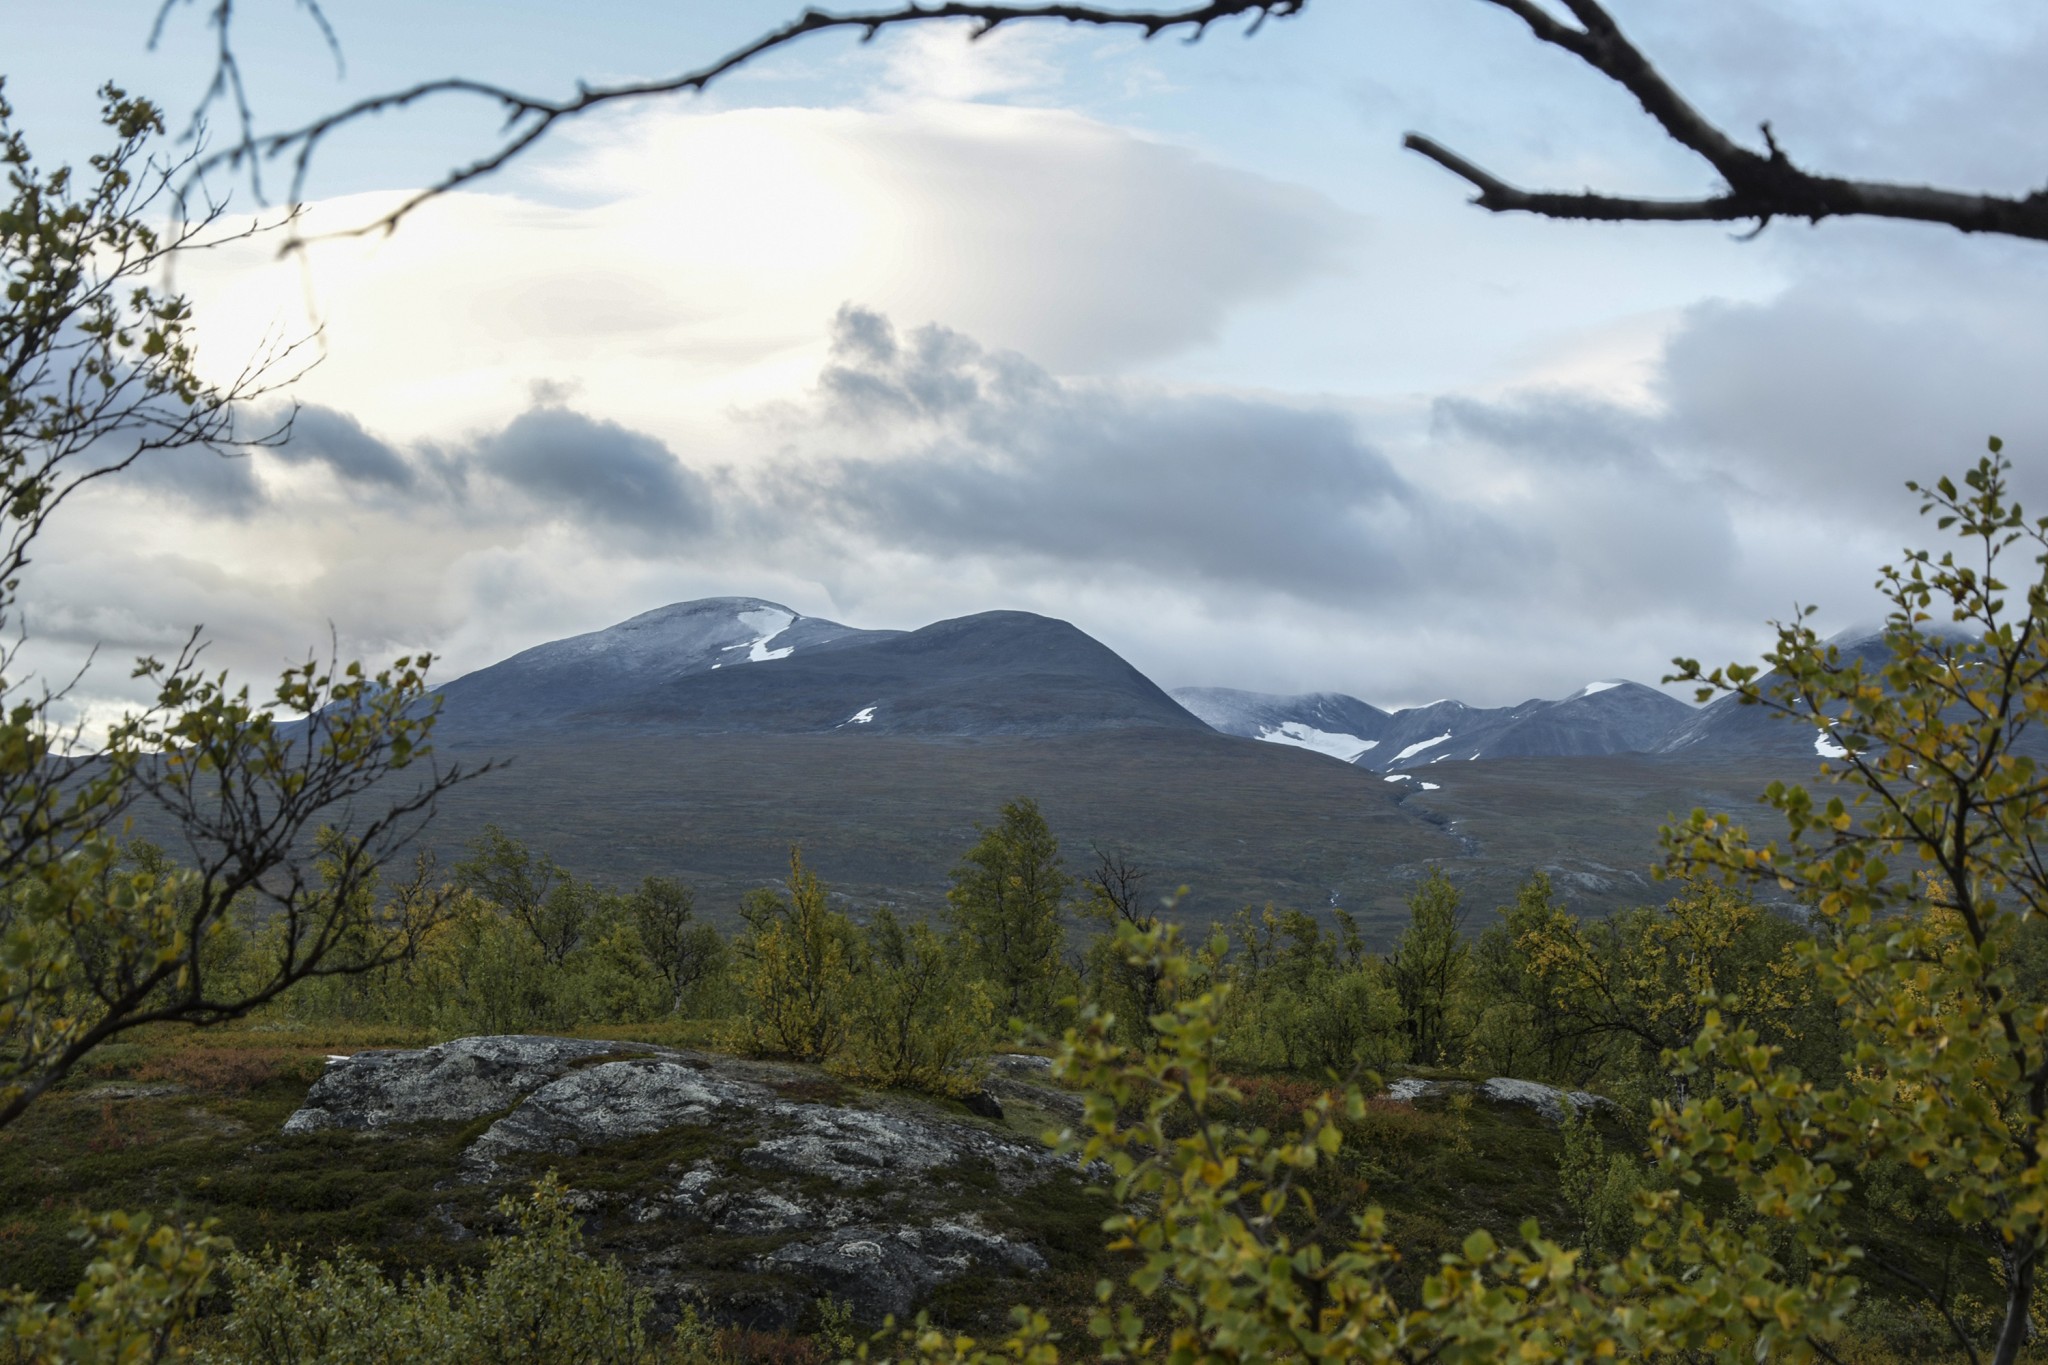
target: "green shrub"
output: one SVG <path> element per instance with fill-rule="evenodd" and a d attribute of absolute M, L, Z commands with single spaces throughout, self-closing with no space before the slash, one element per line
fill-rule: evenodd
<path fill-rule="evenodd" d="M 95 1253 L 76 1291 L 65 1304 L 46 1304 L 24 1290 L 0 1291 L 0 1361 L 10 1365 L 153 1361 L 185 1355 L 182 1338 L 200 1299 L 206 1294 L 217 1256 L 229 1243 L 202 1228 L 154 1225 L 148 1216 L 113 1213 L 87 1219 L 84 1232 Z"/>
<path fill-rule="evenodd" d="M 994 1021 L 994 999 L 986 983 L 970 978 L 962 950 L 921 923 L 903 925 L 885 908 L 877 913 L 867 932 L 858 983 L 851 1009 L 846 1054 L 834 1064 L 843 1074 L 874 1084 L 912 1088 L 934 1094 L 961 1095 L 974 1089 L 978 1080 L 970 1064 L 987 1052 Z"/>
<path fill-rule="evenodd" d="M 499 1212 L 516 1220 L 517 1232 L 491 1240 L 486 1268 L 477 1276 L 423 1276 L 396 1284 L 351 1249 L 304 1269 L 290 1253 L 235 1254 L 227 1262 L 234 1306 L 215 1344 L 200 1356 L 209 1365 L 462 1365 L 484 1360 L 509 1365 L 633 1365 L 654 1359 L 646 1331 L 647 1296 L 631 1292 L 616 1261 L 593 1261 L 581 1251 L 581 1234 L 562 1187 L 550 1176 L 537 1183 L 530 1200 L 502 1200 Z"/>

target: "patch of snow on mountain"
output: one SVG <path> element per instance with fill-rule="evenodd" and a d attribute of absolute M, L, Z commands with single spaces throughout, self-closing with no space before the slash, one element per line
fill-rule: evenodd
<path fill-rule="evenodd" d="M 1426 791 L 1441 790 L 1441 784 L 1433 783 L 1424 781 L 1419 783 L 1421 789 Z"/>
<path fill-rule="evenodd" d="M 874 720 L 875 705 L 870 705 L 857 712 L 842 724 L 868 724 Z"/>
<path fill-rule="evenodd" d="M 1452 731 L 1447 731 L 1440 735 L 1408 746 L 1394 756 L 1393 762 L 1398 763 L 1404 761 L 1423 750 L 1450 739 L 1452 735 Z"/>
<path fill-rule="evenodd" d="M 1575 695 L 1579 697 L 1590 696 L 1621 685 L 1621 681 L 1595 681 L 1587 684 Z"/>
<path fill-rule="evenodd" d="M 1845 747 L 1836 742 L 1829 734 L 1824 732 L 1816 735 L 1814 745 L 1815 752 L 1820 756 L 1826 758 L 1839 758 L 1846 757 L 1848 752 Z"/>
<path fill-rule="evenodd" d="M 1387 783 L 1416 780 L 1408 774 L 1402 773 L 1396 773 L 1382 778 Z"/>
<path fill-rule="evenodd" d="M 788 657 L 793 651 L 793 646 L 771 651 L 766 648 L 769 642 L 789 627 L 796 618 L 794 614 L 778 610 L 763 608 L 740 613 L 737 618 L 741 624 L 759 633 L 756 639 L 725 647 L 724 653 L 744 648 L 748 649 L 747 662 L 771 661 Z"/>
<path fill-rule="evenodd" d="M 1262 726 L 1257 737 L 1261 740 L 1305 748 L 1350 762 L 1377 746 L 1377 740 L 1366 740 L 1354 735 L 1324 731 L 1298 721 L 1286 721 L 1277 726 Z"/>

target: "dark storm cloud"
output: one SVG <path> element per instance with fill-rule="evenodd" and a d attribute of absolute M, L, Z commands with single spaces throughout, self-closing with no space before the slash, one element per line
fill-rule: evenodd
<path fill-rule="evenodd" d="M 561 407 L 539 407 L 522 414 L 498 432 L 478 439 L 466 454 L 469 470 L 487 475 L 587 524 L 629 529 L 658 540 L 679 533 L 700 533 L 711 523 L 710 498 L 702 478 L 684 467 L 659 440 Z"/>
<path fill-rule="evenodd" d="M 832 360 L 821 376 L 813 456 L 780 462 L 768 480 L 776 516 L 826 523 L 867 540 L 941 557 L 1020 556 L 1067 565 L 1083 577 L 1110 563 L 1329 600 L 1369 591 L 1406 591 L 1422 580 L 1459 582 L 1518 551 L 1522 538 L 1478 514 L 1449 507 L 1416 490 L 1337 413 L 1246 397 L 1062 381 L 1015 354 L 989 353 L 959 334 L 929 326 L 899 338 L 883 317 L 849 308 L 835 322 Z"/>
<path fill-rule="evenodd" d="M 293 418 L 289 439 L 271 449 L 275 457 L 288 463 L 323 463 L 346 481 L 402 489 L 412 488 L 416 478 L 414 470 L 396 449 L 369 433 L 353 416 L 328 408 L 310 405 L 300 409 Z"/>

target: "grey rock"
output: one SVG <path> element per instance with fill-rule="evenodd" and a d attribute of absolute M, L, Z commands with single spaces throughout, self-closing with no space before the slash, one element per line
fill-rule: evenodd
<path fill-rule="evenodd" d="M 721 1231 L 740 1236 L 759 1236 L 780 1232 L 810 1228 L 820 1221 L 816 1212 L 802 1202 L 768 1190 L 757 1190 L 748 1192 L 714 1196 L 705 1202 L 704 1211 L 711 1223 Z"/>
<path fill-rule="evenodd" d="M 1566 1114 L 1566 1102 L 1581 1110 L 1603 1107 L 1618 1108 L 1613 1101 L 1586 1091 L 1567 1091 L 1541 1083 L 1497 1076 L 1484 1082 L 1480 1088 L 1486 1097 L 1498 1103 L 1511 1103 L 1532 1106 L 1553 1122 L 1562 1122 Z"/>
<path fill-rule="evenodd" d="M 283 1132 L 297 1134 L 332 1128 L 367 1130 L 418 1122 L 466 1122 L 509 1107 L 522 1097 L 589 1058 L 647 1050 L 635 1044 L 529 1036 L 496 1036 L 460 1039 L 425 1049 L 365 1052 L 330 1061 L 326 1072 L 311 1086 L 304 1105 L 286 1120 Z"/>
<path fill-rule="evenodd" d="M 822 1237 L 786 1245 L 762 1258 L 760 1268 L 798 1275 L 851 1304 L 857 1317 L 870 1321 L 891 1314 L 901 1318 L 939 1286 L 969 1274 L 1020 1275 L 1041 1272 L 1047 1267 L 1043 1256 L 1032 1247 L 990 1232 L 968 1217 L 938 1221 L 922 1227 L 851 1226 L 837 1229 Z"/>
<path fill-rule="evenodd" d="M 163 1082 L 148 1083 L 142 1082 L 117 1081 L 99 1084 L 81 1092 L 80 1098 L 87 1100 L 114 1101 L 161 1098 L 191 1093 L 189 1087 L 175 1083 Z"/>
<path fill-rule="evenodd" d="M 368 1130 L 396 1123 L 461 1121 L 509 1109 L 463 1152 L 461 1179 L 492 1182 L 538 1171 L 548 1160 L 679 1128 L 699 1129 L 717 1141 L 707 1151 L 696 1135 L 685 1140 L 694 1155 L 634 1189 L 570 1191 L 571 1206 L 626 1236 L 637 1281 L 676 1294 L 700 1259 L 728 1239 L 746 1239 L 754 1280 L 720 1271 L 718 1313 L 729 1320 L 793 1325 L 820 1293 L 849 1301 L 863 1321 L 910 1314 L 935 1288 L 965 1275 L 1027 1276 L 1047 1268 L 1040 1250 L 956 1211 L 979 1197 L 1029 1199 L 1046 1179 L 1075 1177 L 1073 1163 L 1014 1133 L 897 1096 L 824 1104 L 792 1098 L 817 1080 L 816 1070 L 646 1046 L 621 1059 L 611 1043 L 541 1038 L 475 1038 L 423 1049 L 337 1059 L 288 1126 L 293 1133 L 328 1127 Z M 1041 1058 L 1023 1058 L 995 1074 L 1046 1104 L 1075 1098 L 1041 1084 L 1050 1067 Z"/>
<path fill-rule="evenodd" d="M 1012 1076 L 1049 1082 L 1052 1074 L 1052 1059 L 1034 1054 L 999 1054 L 988 1058 L 988 1066 L 995 1072 Z"/>
<path fill-rule="evenodd" d="M 802 1176 L 820 1176 L 842 1185 L 858 1186 L 879 1180 L 921 1175 L 942 1167 L 982 1160 L 1005 1174 L 1043 1173 L 1059 1162 L 1053 1154 L 969 1125 L 888 1113 L 805 1104 L 786 1106 L 783 1112 L 791 1129 L 759 1143 L 742 1155 L 747 1164 Z"/>
<path fill-rule="evenodd" d="M 1537 1082 L 1505 1077 L 1491 1078 L 1477 1084 L 1455 1080 L 1436 1080 L 1408 1077 L 1396 1080 L 1388 1086 L 1384 1096 L 1390 1100 L 1411 1103 L 1419 1099 L 1459 1092 L 1475 1093 L 1494 1103 L 1524 1105 L 1534 1108 L 1548 1120 L 1562 1123 L 1566 1113 L 1566 1101 L 1579 1110 L 1603 1108 L 1620 1111 L 1613 1100 L 1585 1091 L 1568 1091 Z"/>
<path fill-rule="evenodd" d="M 659 1057 L 601 1064 L 563 1075 L 536 1090 L 474 1142 L 465 1154 L 472 1162 L 489 1165 L 512 1153 L 576 1154 L 588 1147 L 707 1121 L 720 1111 L 733 1108 L 768 1109 L 780 1105 L 767 1087 Z"/>
<path fill-rule="evenodd" d="M 1079 1122 L 1085 1111 L 1085 1103 L 1079 1095 L 1052 1085 L 1052 1059 L 1029 1054 L 1005 1054 L 989 1058 L 990 1073 L 984 1087 L 996 1099 L 1044 1110 L 1070 1122 Z"/>

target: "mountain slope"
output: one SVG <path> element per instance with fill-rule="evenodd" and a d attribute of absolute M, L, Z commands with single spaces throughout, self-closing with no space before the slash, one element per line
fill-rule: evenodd
<path fill-rule="evenodd" d="M 594 633 L 537 647 L 444 686 L 444 733 L 462 738 L 515 737 L 529 730 L 628 726 L 671 733 L 815 733 L 835 730 L 937 736 L 1063 734 L 1135 726 L 1204 730 L 1202 723 L 1107 647 L 1065 622 L 1024 612 L 998 611 L 944 621 L 913 631 L 861 631 L 753 598 L 721 598 L 676 604 Z"/>
<path fill-rule="evenodd" d="M 1222 733 L 1302 747 L 1352 763 L 1376 748 L 1389 719 L 1388 713 L 1346 694 L 1316 693 L 1285 696 L 1222 688 L 1181 688 L 1172 690 L 1171 696 L 1210 726 Z"/>
<path fill-rule="evenodd" d="M 1651 751 L 1694 715 L 1693 707 L 1636 682 L 1596 682 L 1563 700 L 1534 699 L 1509 708 L 1474 708 L 1451 699 L 1389 713 L 1344 694 L 1319 693 L 1288 696 L 1215 688 L 1182 688 L 1172 695 L 1211 725 L 1226 733 L 1313 749 L 1386 773 L 1445 762 L 1504 757 L 1575 757 Z"/>
<path fill-rule="evenodd" d="M 753 597 L 703 599 L 661 607 L 598 631 L 538 645 L 443 685 L 444 723 L 449 728 L 505 728 L 556 721 L 625 704 L 653 684 L 676 677 L 707 674 L 733 666 L 786 659 L 794 653 L 890 638 L 902 632 L 860 630 L 819 618 L 805 617 L 779 604 Z"/>

